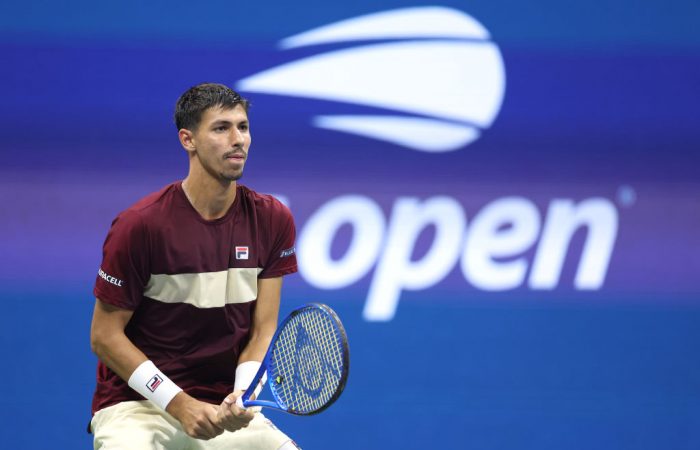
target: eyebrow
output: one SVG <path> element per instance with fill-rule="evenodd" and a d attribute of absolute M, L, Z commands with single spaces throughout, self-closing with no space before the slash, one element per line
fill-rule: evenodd
<path fill-rule="evenodd" d="M 215 127 L 223 125 L 232 126 L 234 125 L 234 122 L 224 119 L 220 119 L 213 122 L 212 121 L 211 127 Z M 248 120 L 243 120 L 239 122 L 238 121 L 238 125 L 244 124 L 248 125 Z"/>
<path fill-rule="evenodd" d="M 220 119 L 215 121 L 210 125 L 213 127 L 215 127 L 223 125 L 233 125 L 233 122 L 224 119 Z"/>

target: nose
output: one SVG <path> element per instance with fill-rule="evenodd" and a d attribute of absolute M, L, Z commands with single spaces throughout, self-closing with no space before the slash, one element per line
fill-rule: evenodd
<path fill-rule="evenodd" d="M 239 129 L 233 128 L 232 137 L 232 146 L 237 146 L 242 147 L 245 141 L 245 133 Z"/>

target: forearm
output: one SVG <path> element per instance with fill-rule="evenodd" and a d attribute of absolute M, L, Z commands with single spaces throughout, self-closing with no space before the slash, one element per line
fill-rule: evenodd
<path fill-rule="evenodd" d="M 272 331 L 266 330 L 262 330 L 252 333 L 249 341 L 241 353 L 238 360 L 238 364 L 248 361 L 262 361 L 268 348 L 275 330 L 273 328 Z"/>
<path fill-rule="evenodd" d="M 220 434 L 223 429 L 216 424 L 216 407 L 199 401 L 188 395 L 169 380 L 165 374 L 159 373 L 162 379 L 157 392 L 143 389 L 152 373 L 159 371 L 150 363 L 144 364 L 149 358 L 131 342 L 124 332 L 124 328 L 131 314 L 122 312 L 115 316 L 108 313 L 114 309 L 98 301 L 92 327 L 91 340 L 93 350 L 100 360 L 116 373 L 134 389 L 146 398 L 163 409 L 181 423 L 186 433 L 193 437 L 208 439 Z"/>
<path fill-rule="evenodd" d="M 126 335 L 122 332 L 114 332 L 104 336 L 100 335 L 94 337 L 92 342 L 93 350 L 99 359 L 125 381 L 127 381 L 138 366 L 148 359 L 144 353 L 136 347 Z"/>
<path fill-rule="evenodd" d="M 135 369 L 148 358 L 136 347 L 126 335 L 124 330 L 132 315 L 132 311 L 121 309 L 97 299 L 95 305 L 91 327 L 90 339 L 92 349 L 99 359 L 124 380 L 128 381 Z"/>
<path fill-rule="evenodd" d="M 249 339 L 238 359 L 234 386 L 234 390 L 246 390 L 254 380 L 276 330 L 279 308 L 282 278 L 275 278 L 258 280 L 258 297 L 253 316 L 252 325 Z M 264 376 L 253 395 L 257 396 L 265 379 Z"/>
<path fill-rule="evenodd" d="M 281 288 L 282 284 L 282 278 L 274 278 L 270 279 L 262 279 L 258 281 L 258 297 L 252 324 L 250 336 L 248 342 L 239 356 L 238 364 L 248 361 L 262 361 L 266 353 L 277 327 Z"/>
<path fill-rule="evenodd" d="M 272 337 L 274 330 L 271 334 L 268 332 L 262 332 L 254 333 L 248 343 L 239 357 L 235 375 L 234 392 L 240 390 L 244 391 L 250 387 L 259 370 Z M 262 378 L 257 385 L 251 398 L 256 398 L 259 394 L 266 379 L 266 375 L 264 373 Z M 238 406 L 243 407 L 241 402 Z"/>
<path fill-rule="evenodd" d="M 133 389 L 144 397 L 179 419 L 177 406 L 186 407 L 185 399 L 182 390 L 154 365 L 141 350 L 136 347 L 124 332 L 125 326 L 131 316 L 130 311 L 121 311 L 98 301 L 96 306 L 91 335 L 92 349 L 101 361 L 111 369 Z M 172 404 L 173 408 L 168 408 Z"/>

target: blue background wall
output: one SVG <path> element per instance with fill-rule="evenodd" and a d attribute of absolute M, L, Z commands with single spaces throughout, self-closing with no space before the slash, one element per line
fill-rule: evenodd
<path fill-rule="evenodd" d="M 243 184 L 284 197 L 295 214 L 300 238 L 314 221 L 334 219 L 324 207 L 350 194 L 379 211 L 375 247 L 349 223 L 339 221 L 326 248 L 326 268 L 307 265 L 286 280 L 283 313 L 306 301 L 325 301 L 339 312 L 348 330 L 352 353 L 352 374 L 342 399 L 324 414 L 309 419 L 269 413 L 303 448 L 587 449 L 591 448 L 688 449 L 700 447 L 700 233 L 700 136 L 697 107 L 700 96 L 700 5 L 691 1 L 472 1 L 435 3 L 472 16 L 489 31 L 505 67 L 505 94 L 498 114 L 477 141 L 448 152 L 427 153 L 375 139 L 313 127 L 315 115 L 398 114 L 383 107 L 259 92 L 244 92 L 252 101 L 253 145 Z M 0 16 L 0 155 L 0 303 L 0 344 L 3 356 L 0 420 L 5 448 L 88 448 L 92 443 L 84 428 L 89 419 L 96 361 L 89 348 L 92 287 L 100 262 L 102 241 L 114 216 L 142 196 L 186 174 L 186 162 L 171 121 L 173 103 L 185 88 L 205 80 L 233 85 L 262 71 L 325 53 L 359 48 L 367 42 L 344 42 L 282 50 L 280 40 L 334 22 L 372 13 L 431 3 L 365 0 L 345 3 L 313 1 L 289 2 L 119 2 L 109 6 L 89 2 L 4 4 Z M 411 197 L 424 207 L 434 198 L 449 199 L 464 217 L 450 216 L 442 224 L 460 224 L 451 241 L 460 254 L 422 287 L 401 289 L 394 314 L 376 321 L 364 310 L 372 289 L 386 287 L 375 267 L 395 249 L 391 239 L 405 229 L 394 221 L 399 205 Z M 566 200 L 578 205 L 595 198 L 615 213 L 614 243 L 596 251 L 611 253 L 602 284 L 583 290 L 575 281 L 592 229 L 582 226 L 568 242 L 560 277 L 551 289 L 538 288 L 531 280 L 553 203 Z M 539 225 L 529 245 L 512 245 L 491 262 L 502 268 L 513 262 L 525 268 L 521 283 L 487 290 L 462 270 L 462 259 L 484 242 L 470 239 L 492 205 L 514 197 L 535 211 Z M 336 287 L 320 286 L 312 274 L 345 260 L 355 244 L 377 254 Z M 418 265 L 434 248 L 440 225 L 428 222 L 407 244 L 410 264 Z M 431 84 L 431 76 L 417 79 L 406 95 L 421 98 Z M 521 229 L 519 223 L 504 223 L 493 235 L 506 236 Z M 312 238 L 297 251 L 311 252 Z M 361 70 L 392 70 L 388 67 L 357 67 Z"/>

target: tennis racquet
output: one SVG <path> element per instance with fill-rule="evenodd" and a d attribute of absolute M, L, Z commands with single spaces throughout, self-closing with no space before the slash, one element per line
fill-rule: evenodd
<path fill-rule="evenodd" d="M 272 340 L 261 366 L 251 384 L 241 397 L 242 403 L 244 407 L 259 406 L 273 408 L 297 415 L 310 415 L 318 413 L 329 407 L 341 394 L 345 386 L 349 370 L 349 349 L 344 328 L 335 312 L 327 304 L 311 303 L 293 310 L 279 326 Z M 267 369 L 268 375 L 267 384 L 271 390 L 274 401 L 249 399 Z"/>

